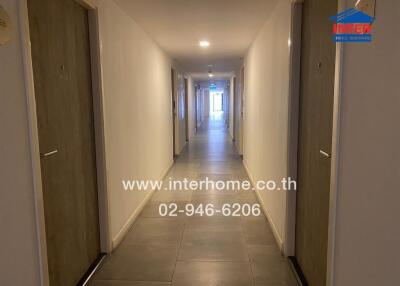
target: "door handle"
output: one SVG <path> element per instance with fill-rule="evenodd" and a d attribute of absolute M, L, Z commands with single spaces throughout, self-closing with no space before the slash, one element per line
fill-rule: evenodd
<path fill-rule="evenodd" d="M 45 153 L 40 154 L 41 159 L 42 158 L 45 158 L 53 155 L 58 153 L 58 150 L 55 150 Z"/>
<path fill-rule="evenodd" d="M 321 155 L 327 158 L 331 158 L 331 154 L 330 154 L 326 152 L 321 149 L 320 151 L 319 151 Z"/>

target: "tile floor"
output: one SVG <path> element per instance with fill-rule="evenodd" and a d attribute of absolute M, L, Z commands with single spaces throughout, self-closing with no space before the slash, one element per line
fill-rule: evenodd
<path fill-rule="evenodd" d="M 221 215 L 210 217 L 188 217 L 181 215 L 175 218 L 163 218 L 158 213 L 159 203 L 176 202 L 181 210 L 186 203 L 198 204 L 211 203 L 218 207 L 225 203 L 258 203 L 254 193 L 250 191 L 209 191 L 160 191 L 156 192 L 124 240 L 115 252 L 109 256 L 94 278 L 90 285 L 95 286 L 159 286 L 163 285 L 182 286 L 288 286 L 297 285 L 286 260 L 281 256 L 270 227 L 265 217 L 225 217 Z M 214 180 L 247 179 L 246 172 L 221 120 L 215 119 L 204 124 L 177 160 L 167 177 L 197 179 L 208 177 Z"/>

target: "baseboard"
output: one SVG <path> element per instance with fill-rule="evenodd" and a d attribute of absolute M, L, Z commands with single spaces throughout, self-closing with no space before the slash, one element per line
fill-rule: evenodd
<path fill-rule="evenodd" d="M 182 146 L 178 146 L 181 147 L 179 151 L 178 149 L 178 152 L 174 155 L 179 156 L 181 154 L 188 145 L 188 140 L 187 142 L 185 138 L 184 144 Z"/>
<path fill-rule="evenodd" d="M 235 142 L 233 141 L 235 141 L 233 136 L 234 135 L 230 133 L 229 129 L 228 128 L 228 133 L 230 137 L 231 141 Z"/>
<path fill-rule="evenodd" d="M 150 191 L 139 205 L 134 211 L 131 215 L 118 233 L 112 240 L 112 250 L 115 250 L 119 245 L 122 241 L 132 226 L 139 216 L 140 214 L 151 198 L 155 191 L 154 189 Z M 159 178 L 159 180 L 161 180 L 165 178 L 165 177 L 168 173 L 174 163 L 172 160 Z"/>
<path fill-rule="evenodd" d="M 102 266 L 104 261 L 107 256 L 106 254 L 101 254 L 101 255 L 96 261 L 89 269 L 84 276 L 77 285 L 84 286 L 88 286 L 90 282 L 93 278 L 98 269 Z"/>
<path fill-rule="evenodd" d="M 268 221 L 271 226 L 275 239 L 279 247 L 281 252 L 284 253 L 284 242 L 281 236 L 278 231 L 276 226 L 260 194 L 259 190 L 255 190 L 256 195 L 258 200 L 265 215 Z M 243 164 L 251 183 L 253 187 L 256 186 L 256 182 L 253 177 L 251 173 L 245 160 L 243 160 Z"/>
<path fill-rule="evenodd" d="M 155 190 L 151 190 L 146 196 L 143 200 L 128 219 L 116 236 L 113 238 L 112 243 L 112 250 L 114 251 L 119 245 L 122 241 L 125 236 L 140 214 L 152 196 Z"/>
<path fill-rule="evenodd" d="M 298 285 L 301 286 L 308 286 L 308 284 L 299 265 L 298 264 L 296 259 L 294 256 L 290 256 L 289 258 L 288 256 L 289 265 L 292 271 L 293 272 Z"/>

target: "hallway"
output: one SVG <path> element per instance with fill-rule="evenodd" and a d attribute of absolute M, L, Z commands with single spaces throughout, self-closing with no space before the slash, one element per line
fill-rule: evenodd
<path fill-rule="evenodd" d="M 159 215 L 159 204 L 177 203 L 179 209 L 184 209 L 187 203 L 195 205 L 212 203 L 217 208 L 225 203 L 258 204 L 254 191 L 234 191 L 200 190 L 198 191 L 159 191 L 155 193 L 121 244 L 112 255 L 108 257 L 90 285 L 95 286 L 173 285 L 226 286 L 252 285 L 265 286 L 288 286 L 297 285 L 287 262 L 281 255 L 268 222 L 262 213 L 259 217 L 225 217 L 221 214 L 213 216 L 196 216 L 190 217 L 180 214 L 175 218 L 164 218 Z M 165 179 L 171 178 L 176 179 L 201 180 L 207 177 L 211 180 L 248 180 L 245 170 L 227 131 L 221 116 L 204 122 L 202 126 L 181 154 Z"/>
<path fill-rule="evenodd" d="M 394 51 L 400 50 L 399 24 L 400 1 L 352 0 L 65 0 L 0 0 L 0 225 L 1 233 L 0 286 L 232 286 L 354 286 L 399 285 L 400 231 L 398 226 L 400 191 L 400 133 L 398 129 L 400 102 L 399 68 L 400 58 Z"/>

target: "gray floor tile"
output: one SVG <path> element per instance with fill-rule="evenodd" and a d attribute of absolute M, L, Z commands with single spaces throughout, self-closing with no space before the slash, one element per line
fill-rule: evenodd
<path fill-rule="evenodd" d="M 174 275 L 172 285 L 177 286 L 248 286 L 253 284 L 253 280 L 250 267 L 248 263 L 226 262 L 178 262 Z"/>
<path fill-rule="evenodd" d="M 97 280 L 99 281 L 94 281 L 89 284 L 89 286 L 167 286 L 171 285 L 170 283 L 158 282 L 139 282 L 127 281 L 107 280 Z"/>
<path fill-rule="evenodd" d="M 298 284 L 294 284 L 290 282 L 276 283 L 261 282 L 257 282 L 253 285 L 256 286 L 298 286 Z"/>
<path fill-rule="evenodd" d="M 231 262 L 241 261 L 245 262 L 248 261 L 248 257 L 246 249 L 243 245 L 227 245 L 212 243 L 208 243 L 204 245 L 184 245 L 181 250 L 178 260 L 181 261 L 233 261 Z"/>
<path fill-rule="evenodd" d="M 272 263 L 275 261 L 279 262 L 283 261 L 287 261 L 286 260 L 283 256 L 277 245 L 270 245 L 266 246 L 262 245 L 255 245 L 251 246 L 248 246 L 250 261 L 255 262 L 263 262 Z"/>
<path fill-rule="evenodd" d="M 220 174 L 216 173 L 200 173 L 197 175 L 197 179 L 201 180 L 205 180 L 208 178 L 209 181 L 213 181 L 214 183 L 214 185 L 217 181 L 221 181 L 225 182 L 233 179 L 232 174 L 227 172 L 225 173 Z"/>
<path fill-rule="evenodd" d="M 191 217 L 187 219 L 186 224 L 186 230 L 209 231 L 222 231 L 220 230 L 229 231 L 242 231 L 241 224 L 241 219 L 234 217 L 227 217 L 216 216 L 212 217 Z"/>
<path fill-rule="evenodd" d="M 273 233 L 269 224 L 265 217 L 261 217 L 257 218 L 242 218 L 242 226 L 245 239 L 248 245 L 276 245 L 276 241 L 274 237 Z"/>
<path fill-rule="evenodd" d="M 297 285 L 293 274 L 288 262 L 281 254 L 277 246 L 250 246 L 248 249 L 251 262 L 251 265 L 254 276 L 255 282 L 265 282 L 270 284 L 285 285 L 291 286 L 293 285 Z"/>
<path fill-rule="evenodd" d="M 190 202 L 183 201 L 173 202 L 152 201 L 150 201 L 145 207 L 141 213 L 140 217 L 145 218 L 174 218 L 187 219 L 185 218 L 187 217 L 182 214 L 177 213 L 178 217 L 172 217 L 168 214 L 165 216 L 160 214 L 160 210 L 159 208 L 161 204 L 167 205 L 168 208 L 171 203 L 175 203 L 177 205 L 178 209 L 185 209 L 185 205 Z"/>
<path fill-rule="evenodd" d="M 178 246 L 156 246 L 136 245 L 132 246 L 128 245 L 121 245 L 111 256 L 107 258 L 104 264 L 96 275 L 94 280 L 113 280 L 136 281 L 146 281 L 169 282 L 171 281 L 174 270 L 178 252 Z"/>
<path fill-rule="evenodd" d="M 217 231 L 203 229 L 203 230 L 186 229 L 184 235 L 182 243 L 190 243 L 197 244 L 195 243 L 201 244 L 212 240 L 217 243 L 230 244 L 241 244 L 246 245 L 241 231 L 231 231 L 222 229 Z"/>
<path fill-rule="evenodd" d="M 112 256 L 108 257 L 102 267 L 95 276 L 92 286 L 161 286 L 165 285 L 188 286 L 292 286 L 292 276 L 286 261 L 280 254 L 269 224 L 263 215 L 257 218 L 225 217 L 220 213 L 212 217 L 202 216 L 187 217 L 180 214 L 177 218 L 162 218 L 159 214 L 159 203 L 176 203 L 179 209 L 184 209 L 186 204 L 191 203 L 195 205 L 213 203 L 216 208 L 221 208 L 223 204 L 243 203 L 250 204 L 259 203 L 253 190 L 221 191 L 212 188 L 206 191 L 157 191 L 151 199 L 119 248 Z M 207 177 L 211 180 L 236 180 L 241 181 L 248 180 L 247 174 L 232 142 L 221 121 L 205 123 L 179 156 L 164 180 L 164 187 L 168 187 L 169 178 L 198 180 Z"/>
<path fill-rule="evenodd" d="M 290 268 L 287 264 L 282 262 L 278 263 L 275 263 L 272 265 L 268 263 L 259 263 L 251 263 L 252 270 L 254 277 L 255 282 L 262 282 L 269 283 L 266 285 L 278 285 L 293 286 L 297 286 L 297 283 Z"/>
<path fill-rule="evenodd" d="M 188 202 L 191 200 L 193 191 L 179 190 L 163 190 L 161 191 L 156 191 L 152 197 L 150 202 Z"/>
<path fill-rule="evenodd" d="M 247 250 L 241 231 L 211 231 L 203 229 L 204 230 L 186 230 L 184 236 L 178 259 L 182 261 L 249 261 Z"/>
<path fill-rule="evenodd" d="M 184 223 L 182 220 L 171 218 L 139 218 L 135 223 L 131 229 L 126 236 L 123 242 L 124 245 L 155 245 L 153 244 L 167 245 L 171 244 L 175 245 L 179 245 L 181 241 L 184 228 Z"/>

